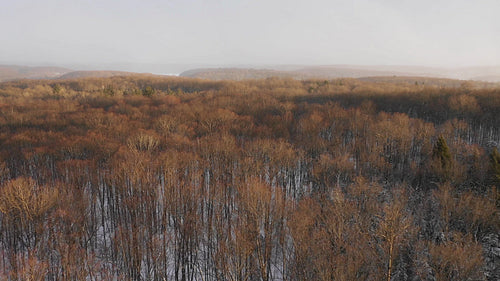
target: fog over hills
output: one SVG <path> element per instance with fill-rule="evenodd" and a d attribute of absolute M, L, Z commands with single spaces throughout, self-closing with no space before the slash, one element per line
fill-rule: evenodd
<path fill-rule="evenodd" d="M 378 77 L 429 77 L 449 79 L 470 80 L 489 82 L 500 82 L 500 66 L 486 66 L 451 68 L 443 68 L 419 66 L 373 65 L 266 65 L 237 65 L 223 66 L 187 64 L 152 64 L 122 63 L 120 64 L 72 65 L 68 67 L 50 66 L 34 66 L 0 65 L 0 82 L 21 79 L 65 79 L 89 77 L 101 77 L 124 76 L 141 73 L 164 75 L 171 75 L 212 80 L 233 80 L 262 79 L 271 77 L 301 79 L 324 79 L 347 78 Z"/>
<path fill-rule="evenodd" d="M 441 68 L 417 66 L 382 66 L 336 65 L 331 66 L 278 66 L 267 68 L 210 68 L 194 69 L 181 73 L 180 76 L 192 77 L 216 80 L 232 80 L 255 79 L 270 77 L 287 77 L 299 79 L 310 79 L 319 78 L 323 79 L 344 78 L 355 78 L 377 76 L 411 76 L 430 77 L 454 79 L 467 80 L 476 80 L 490 82 L 500 82 L 500 66 L 467 67 L 465 68 Z"/>

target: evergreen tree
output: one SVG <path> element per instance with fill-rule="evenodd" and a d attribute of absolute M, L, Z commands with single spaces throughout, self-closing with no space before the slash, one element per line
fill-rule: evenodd
<path fill-rule="evenodd" d="M 441 178 L 445 180 L 449 180 L 452 166 L 451 155 L 449 148 L 443 136 L 440 136 L 436 142 L 433 149 L 433 159 L 437 161 L 437 165 L 436 169 Z"/>
<path fill-rule="evenodd" d="M 437 141 L 433 149 L 433 157 L 439 159 L 441 163 L 442 168 L 449 168 L 451 164 L 451 155 L 448 147 L 446 141 L 443 136 L 440 136 Z"/>
<path fill-rule="evenodd" d="M 500 154 L 497 149 L 496 146 L 492 151 L 490 155 L 490 167 L 491 181 L 492 185 L 499 186 L 500 186 Z"/>

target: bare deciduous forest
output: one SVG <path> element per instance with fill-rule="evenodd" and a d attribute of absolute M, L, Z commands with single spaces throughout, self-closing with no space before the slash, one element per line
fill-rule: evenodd
<path fill-rule="evenodd" d="M 3 82 L 0 86 L 0 280 L 225 280 L 229 281 L 282 280 L 500 280 L 500 192 L 500 89 L 475 87 L 474 83 L 464 83 L 459 87 L 444 87 L 414 83 L 367 82 L 354 79 L 316 80 L 270 79 L 241 81 L 212 81 L 151 76 Z"/>

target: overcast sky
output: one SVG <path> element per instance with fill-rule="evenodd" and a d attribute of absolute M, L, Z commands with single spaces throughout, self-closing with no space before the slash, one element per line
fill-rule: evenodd
<path fill-rule="evenodd" d="M 0 0 L 0 63 L 60 64 L 83 63 L 187 63 L 227 65 L 233 64 L 311 64 L 412 65 L 447 66 L 500 65 L 500 0 L 255 0 Z"/>

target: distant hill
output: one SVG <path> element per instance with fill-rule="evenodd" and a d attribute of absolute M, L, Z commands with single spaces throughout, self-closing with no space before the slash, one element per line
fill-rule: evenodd
<path fill-rule="evenodd" d="M 360 78 L 370 81 L 376 79 L 380 82 L 421 84 L 422 85 L 447 86 L 457 87 L 466 80 L 500 83 L 500 66 L 467 67 L 461 68 L 439 68 L 416 66 L 400 66 L 374 65 L 370 66 L 356 65 L 336 65 L 314 66 L 288 65 L 275 65 L 277 66 L 255 67 L 205 68 L 197 68 L 182 72 L 179 76 L 193 78 L 197 78 L 209 80 L 235 80 L 264 79 L 272 77 L 304 80 L 315 79 Z M 10 65 L 0 65 L 0 82 L 23 79 L 65 79 L 88 78 L 104 78 L 116 76 L 147 75 L 152 74 L 113 70 L 72 70 L 67 68 L 46 66 L 37 67 Z M 157 73 L 167 73 L 157 69 Z M 449 81 L 444 79 L 454 79 Z"/>
<path fill-rule="evenodd" d="M 291 70 L 259 69 L 233 68 L 218 68 L 196 69 L 183 72 L 180 76 L 213 80 L 236 80 L 259 79 L 273 77 L 301 79 L 324 79 L 347 78 L 355 78 L 371 76 L 431 76 L 426 73 L 416 73 L 405 71 L 386 70 L 366 69 L 361 67 L 357 68 L 353 66 L 317 66 L 313 67 L 307 67 Z"/>
<path fill-rule="evenodd" d="M 116 76 L 122 76 L 139 75 L 139 73 L 122 71 L 108 70 L 75 71 L 70 69 L 58 67 L 35 67 L 11 65 L 0 65 L 0 82 L 24 79 L 65 79 L 88 78 L 104 78 Z"/>
<path fill-rule="evenodd" d="M 348 78 L 357 78 L 371 76 L 409 76 L 413 74 L 416 75 L 427 75 L 424 73 L 415 73 L 406 71 L 398 70 L 388 70 L 373 68 L 375 69 L 365 69 L 360 67 L 350 66 L 321 66 L 319 67 L 308 67 L 293 71 L 293 72 L 306 77 L 315 78 Z"/>
<path fill-rule="evenodd" d="M 280 66 L 271 67 L 263 69 L 245 68 L 205 68 L 189 70 L 180 74 L 180 76 L 213 80 L 235 80 L 258 79 L 273 77 L 284 77 L 298 79 L 324 79 L 347 78 L 376 77 L 432 77 L 448 79 L 469 80 L 475 80 L 491 82 L 500 82 L 500 66 L 475 67 L 457 68 L 440 68 L 413 66 L 384 66 L 334 65 L 332 66 L 296 66 L 292 67 Z"/>
<path fill-rule="evenodd" d="M 60 76 L 72 71 L 72 70 L 64 68 L 58 67 L 31 67 L 27 66 L 5 65 L 0 65 L 0 82 L 4 81 L 8 81 L 22 79 L 48 79 L 60 77 Z"/>
<path fill-rule="evenodd" d="M 426 86 L 456 87 L 465 86 L 468 81 L 453 79 L 442 78 L 426 77 L 399 76 L 378 76 L 374 77 L 365 77 L 357 78 L 358 80 L 366 82 L 384 83 L 399 84 L 419 85 Z M 475 84 L 479 83 L 484 84 L 480 82 L 470 82 Z M 489 83 L 483 83 L 486 84 L 491 84 Z"/>
<path fill-rule="evenodd" d="M 472 80 L 482 81 L 491 82 L 500 82 L 500 75 L 487 75 L 483 76 L 480 76 L 472 78 Z"/>
<path fill-rule="evenodd" d="M 133 72 L 117 71 L 73 71 L 68 73 L 66 73 L 56 78 L 61 79 L 65 79 L 86 78 L 104 78 L 116 76 L 128 76 L 138 74 Z"/>
<path fill-rule="evenodd" d="M 196 78 L 212 80 L 237 80 L 259 79 L 263 79 L 271 77 L 290 78 L 297 78 L 293 72 L 287 71 L 282 71 L 271 69 L 262 69 L 240 68 L 204 68 L 202 69 L 194 69 L 183 72 L 178 76 L 185 77 Z"/>

